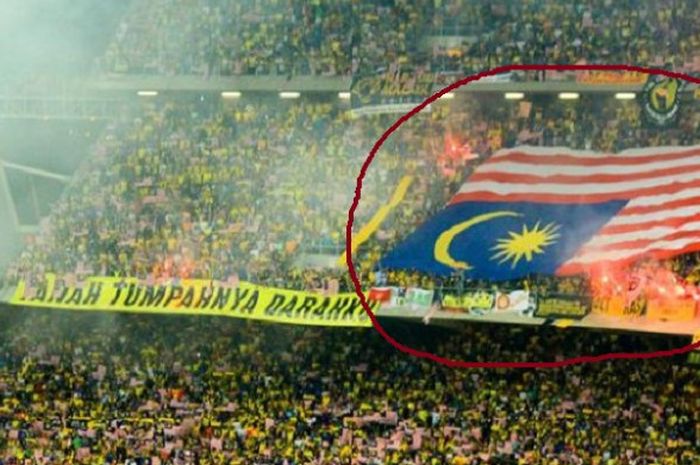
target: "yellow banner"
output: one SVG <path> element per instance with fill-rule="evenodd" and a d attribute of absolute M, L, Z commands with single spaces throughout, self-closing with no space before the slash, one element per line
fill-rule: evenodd
<path fill-rule="evenodd" d="M 649 319 L 672 321 L 691 321 L 695 318 L 696 308 L 696 300 L 689 298 L 680 298 L 678 299 L 670 299 L 658 300 L 654 299 L 649 301 L 646 314 Z"/>
<path fill-rule="evenodd" d="M 644 313 L 647 303 L 645 298 L 638 298 L 628 304 L 624 296 L 612 296 L 610 297 L 597 297 L 592 300 L 592 312 L 611 316 L 620 317 L 640 316 Z"/>
<path fill-rule="evenodd" d="M 369 327 L 371 323 L 357 296 L 351 293 L 326 296 L 315 293 L 272 288 L 241 282 L 233 287 L 221 282 L 205 280 L 183 280 L 176 284 L 147 285 L 134 278 L 120 278 L 90 277 L 81 287 L 57 286 L 55 276 L 47 274 L 46 281 L 25 293 L 24 281 L 19 283 L 10 302 L 14 305 L 74 310 L 224 316 L 303 325 Z M 380 306 L 379 302 L 370 301 L 370 306 L 375 313 Z"/>
<path fill-rule="evenodd" d="M 495 294 L 488 291 L 476 291 L 464 293 L 460 296 L 447 294 L 442 297 L 442 306 L 447 309 L 482 310 L 489 310 L 493 309 L 495 300 Z"/>
<path fill-rule="evenodd" d="M 648 74 L 637 72 L 627 72 L 605 71 L 600 70 L 598 71 L 588 71 L 580 73 L 577 73 L 577 82 L 584 84 L 644 84 L 648 78 Z"/>

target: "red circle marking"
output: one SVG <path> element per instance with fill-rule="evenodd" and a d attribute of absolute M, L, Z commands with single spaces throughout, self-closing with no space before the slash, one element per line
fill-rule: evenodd
<path fill-rule="evenodd" d="M 430 360 L 450 367 L 461 368 L 555 368 L 578 364 L 599 362 L 616 359 L 650 359 L 660 357 L 668 357 L 686 353 L 700 347 L 700 341 L 676 349 L 639 353 L 616 352 L 590 356 L 580 356 L 552 362 L 474 362 L 451 359 L 411 348 L 397 341 L 386 332 L 370 308 L 364 294 L 352 260 L 352 229 L 355 212 L 361 198 L 362 182 L 370 165 L 376 154 L 387 138 L 403 124 L 421 111 L 428 105 L 447 93 L 482 78 L 512 71 L 618 71 L 637 72 L 655 75 L 660 75 L 693 83 L 700 84 L 700 79 L 681 73 L 630 65 L 598 65 L 594 64 L 576 65 L 518 65 L 512 64 L 498 67 L 466 77 L 451 84 L 435 93 L 400 118 L 388 129 L 377 140 L 363 163 L 356 181 L 355 194 L 349 210 L 345 236 L 346 250 L 346 261 L 349 274 L 357 294 L 374 327 L 387 342 L 400 351 L 416 357 Z"/>

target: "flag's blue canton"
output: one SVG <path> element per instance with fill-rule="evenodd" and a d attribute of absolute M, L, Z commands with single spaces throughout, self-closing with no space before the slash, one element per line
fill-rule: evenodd
<path fill-rule="evenodd" d="M 465 202 L 449 206 L 421 226 L 401 243 L 380 260 L 382 268 L 412 270 L 441 275 L 446 275 L 461 271 L 467 277 L 479 279 L 500 280 L 516 279 L 531 273 L 546 275 L 554 274 L 559 266 L 567 260 L 623 207 L 627 201 L 613 201 L 597 204 L 548 204 L 517 202 Z"/>

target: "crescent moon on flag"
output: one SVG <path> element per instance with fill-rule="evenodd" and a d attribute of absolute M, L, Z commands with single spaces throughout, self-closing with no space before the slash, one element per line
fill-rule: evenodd
<path fill-rule="evenodd" d="M 468 220 L 458 223 L 441 233 L 434 245 L 434 259 L 438 262 L 454 269 L 469 270 L 474 268 L 466 262 L 457 260 L 450 255 L 449 250 L 452 242 L 456 236 L 476 225 L 485 222 L 501 217 L 509 216 L 514 217 L 522 216 L 522 214 L 510 211 L 498 211 L 489 213 L 478 215 Z"/>

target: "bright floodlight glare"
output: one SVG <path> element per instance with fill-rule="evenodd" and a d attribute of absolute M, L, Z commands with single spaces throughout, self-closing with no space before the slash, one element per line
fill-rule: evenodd
<path fill-rule="evenodd" d="M 294 92 L 284 91 L 279 93 L 279 97 L 283 99 L 295 99 L 300 97 L 300 92 Z"/>
<path fill-rule="evenodd" d="M 524 93 L 520 92 L 506 92 L 504 95 L 505 99 L 512 100 L 516 100 L 523 99 L 524 97 Z"/>
<path fill-rule="evenodd" d="M 159 92 L 155 91 L 138 91 L 137 94 L 139 96 L 148 97 L 157 96 Z"/>
<path fill-rule="evenodd" d="M 573 92 L 563 92 L 559 94 L 559 98 L 563 100 L 575 100 L 579 98 L 579 93 Z"/>
<path fill-rule="evenodd" d="M 225 91 L 221 93 L 222 98 L 227 99 L 231 99 L 240 98 L 241 96 L 241 92 L 235 91 Z"/>
<path fill-rule="evenodd" d="M 443 95 L 439 98 L 441 100 L 446 99 L 444 100 L 454 99 L 455 95 L 453 92 L 449 92 Z"/>
<path fill-rule="evenodd" d="M 351 93 L 349 92 L 339 92 L 338 95 L 339 98 L 345 100 L 349 100 L 351 97 Z"/>
<path fill-rule="evenodd" d="M 619 92 L 615 94 L 615 98 L 619 100 L 631 100 L 636 98 L 636 94 L 632 92 Z"/>

